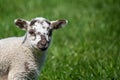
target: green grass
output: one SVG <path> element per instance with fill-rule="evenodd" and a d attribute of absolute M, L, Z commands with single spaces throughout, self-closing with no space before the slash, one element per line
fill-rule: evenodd
<path fill-rule="evenodd" d="M 13 22 L 15 18 L 22 18 L 30 20 L 30 19 L 35 17 L 40 16 L 53 20 L 62 18 L 64 19 L 68 19 L 69 23 L 66 27 L 60 30 L 54 32 L 52 44 L 48 51 L 47 59 L 42 71 L 41 75 L 40 80 L 120 80 L 120 1 L 118 0 L 28 0 L 0 0 L 0 38 L 3 38 L 11 36 L 20 36 L 24 34 L 26 32 L 20 30 L 16 28 Z"/>

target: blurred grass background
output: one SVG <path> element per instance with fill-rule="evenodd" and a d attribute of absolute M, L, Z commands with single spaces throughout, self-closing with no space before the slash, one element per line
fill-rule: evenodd
<path fill-rule="evenodd" d="M 52 44 L 48 51 L 46 62 L 41 73 L 40 80 L 120 80 L 120 0 L 28 0 L 0 0 L 0 38 L 3 38 L 13 36 L 20 36 L 24 34 L 26 32 L 20 30 L 16 28 L 13 22 L 15 18 L 23 18 L 29 20 L 30 20 L 35 17 L 40 16 L 44 17 L 50 20 L 62 19 L 66 19 L 69 21 L 68 25 L 64 28 L 57 31 L 54 31 Z"/>

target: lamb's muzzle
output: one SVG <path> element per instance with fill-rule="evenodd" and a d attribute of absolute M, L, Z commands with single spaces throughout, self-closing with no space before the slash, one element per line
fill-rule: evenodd
<path fill-rule="evenodd" d="M 41 35 L 41 40 L 37 43 L 37 47 L 43 51 L 47 49 L 49 45 L 49 43 L 46 39 L 44 35 Z"/>

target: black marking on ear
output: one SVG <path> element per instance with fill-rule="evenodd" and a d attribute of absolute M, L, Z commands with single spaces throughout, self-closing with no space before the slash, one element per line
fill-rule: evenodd
<path fill-rule="evenodd" d="M 22 29 L 24 28 L 27 29 L 27 22 L 23 20 L 19 19 L 14 23 Z"/>
<path fill-rule="evenodd" d="M 36 21 L 37 23 L 37 20 L 32 20 L 30 24 L 30 26 L 34 25 Z"/>
<path fill-rule="evenodd" d="M 65 23 L 66 25 L 66 20 L 57 20 L 57 21 L 52 23 L 53 29 L 57 29 L 61 28 Z"/>

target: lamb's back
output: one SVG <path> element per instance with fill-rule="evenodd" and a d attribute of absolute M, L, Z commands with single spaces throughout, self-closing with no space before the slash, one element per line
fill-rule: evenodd
<path fill-rule="evenodd" d="M 17 48 L 21 45 L 22 41 L 22 37 L 12 37 L 10 38 L 1 39 L 0 42 L 0 55 L 3 55 L 4 53 L 5 56 L 11 54 L 9 53 L 13 53 L 11 52 L 17 49 L 15 48 Z"/>

